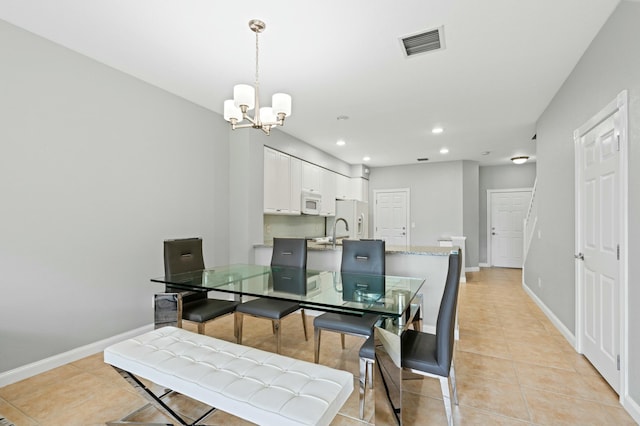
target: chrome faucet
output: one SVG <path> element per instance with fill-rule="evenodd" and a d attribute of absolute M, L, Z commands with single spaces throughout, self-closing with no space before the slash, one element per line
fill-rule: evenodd
<path fill-rule="evenodd" d="M 335 249 L 336 245 L 336 232 L 337 224 L 339 221 L 343 221 L 345 225 L 346 231 L 349 231 L 349 226 L 345 218 L 337 218 L 334 223 L 332 233 L 332 248 Z"/>

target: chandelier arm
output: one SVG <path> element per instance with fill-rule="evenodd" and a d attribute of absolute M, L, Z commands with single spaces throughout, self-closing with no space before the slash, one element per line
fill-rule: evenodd
<path fill-rule="evenodd" d="M 234 130 L 237 129 L 248 128 L 252 128 L 256 126 L 253 124 L 235 124 L 237 125 L 232 125 L 232 127 Z"/>

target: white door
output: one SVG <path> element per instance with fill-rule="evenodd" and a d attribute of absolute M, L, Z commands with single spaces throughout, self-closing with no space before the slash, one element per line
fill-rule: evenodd
<path fill-rule="evenodd" d="M 622 111 L 616 107 L 611 110 L 605 109 L 587 124 L 575 132 L 576 180 L 576 272 L 580 338 L 579 349 L 618 393 L 620 385 L 619 359 L 620 351 L 620 278 L 621 274 L 620 246 L 624 237 L 621 232 L 622 210 L 620 134 L 626 109 Z"/>
<path fill-rule="evenodd" d="M 375 202 L 374 219 L 374 238 L 385 240 L 387 245 L 396 246 L 408 246 L 410 240 L 409 231 L 409 189 L 400 189 L 398 190 L 378 190 L 374 191 Z"/>
<path fill-rule="evenodd" d="M 491 252 L 491 265 L 499 267 L 522 268 L 523 262 L 524 220 L 531 198 L 531 190 L 507 190 L 503 191 L 490 191 L 489 237 Z"/>

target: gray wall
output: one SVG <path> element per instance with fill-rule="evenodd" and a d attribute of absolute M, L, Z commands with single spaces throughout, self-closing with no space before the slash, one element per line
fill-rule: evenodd
<path fill-rule="evenodd" d="M 374 203 L 373 190 L 409 188 L 410 194 L 411 222 L 416 224 L 411 229 L 411 245 L 438 245 L 438 239 L 444 236 L 458 236 L 463 235 L 463 161 L 434 163 L 371 168 L 369 181 L 370 201 Z M 474 244 L 472 240 L 467 239 L 467 244 Z"/>
<path fill-rule="evenodd" d="M 479 218 L 478 214 L 479 204 L 479 166 L 478 162 L 472 161 L 463 161 L 463 235 L 467 238 L 465 258 L 465 267 L 477 267 L 479 263 Z"/>
<path fill-rule="evenodd" d="M 572 133 L 610 102 L 624 89 L 629 89 L 629 241 L 628 250 L 629 268 L 628 272 L 629 284 L 628 302 L 629 330 L 629 396 L 640 405 L 640 334 L 636 331 L 640 320 L 640 310 L 635 308 L 640 300 L 640 262 L 640 224 L 637 219 L 640 215 L 640 168 L 635 166 L 640 165 L 640 56 L 638 52 L 638 23 L 640 19 L 640 3 L 622 1 L 593 42 L 540 118 L 537 127 L 538 224 L 543 238 L 533 240 L 526 266 L 525 282 L 568 329 L 575 334 L 574 217 L 574 146 Z M 541 289 L 534 285 L 539 276 L 544 284 Z"/>
<path fill-rule="evenodd" d="M 487 263 L 487 202 L 487 190 L 519 188 L 533 188 L 536 177 L 536 167 L 535 163 L 526 163 L 521 165 L 487 166 L 480 167 L 479 172 L 479 263 L 483 264 Z"/>
<path fill-rule="evenodd" d="M 3 295 L 0 299 L 0 373 L 152 323 L 151 295 L 160 288 L 148 282 L 150 277 L 163 275 L 162 240 L 187 236 L 203 236 L 207 264 L 228 264 L 229 218 L 229 166 L 228 127 L 220 116 L 85 57 L 0 21 L 0 118 L 0 266 Z"/>

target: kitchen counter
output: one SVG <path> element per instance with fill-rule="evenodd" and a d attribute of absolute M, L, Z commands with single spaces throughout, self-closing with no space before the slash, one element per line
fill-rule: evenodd
<path fill-rule="evenodd" d="M 419 255 L 442 256 L 448 256 L 448 255 L 454 247 L 424 246 L 398 246 L 386 245 L 386 254 L 408 254 Z M 339 240 L 337 244 L 335 250 L 331 244 L 308 241 L 308 251 L 341 251 L 341 244 Z M 264 248 L 271 249 L 273 244 L 256 244 L 253 249 Z"/>

